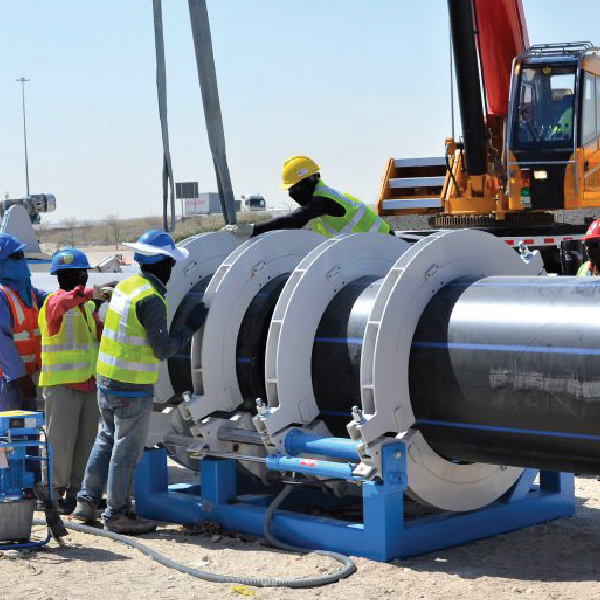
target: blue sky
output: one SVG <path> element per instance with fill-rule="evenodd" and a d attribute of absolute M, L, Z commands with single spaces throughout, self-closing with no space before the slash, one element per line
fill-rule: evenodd
<path fill-rule="evenodd" d="M 442 155 L 444 139 L 450 132 L 449 55 L 446 0 L 207 0 L 230 168 L 235 196 L 262 193 L 269 204 L 282 206 L 288 197 L 278 189 L 282 162 L 292 154 L 308 154 L 320 163 L 323 176 L 330 185 L 374 203 L 388 157 Z M 22 75 L 32 80 L 26 86 L 27 131 L 31 193 L 50 192 L 57 196 L 58 210 L 45 220 L 58 221 L 65 218 L 100 219 L 110 213 L 124 217 L 160 214 L 162 152 L 156 95 L 152 0 L 0 0 L 0 38 L 2 42 L 0 112 L 0 194 L 18 198 L 25 192 L 20 84 L 13 81 Z M 198 181 L 201 191 L 216 191 L 215 179 L 205 130 L 186 0 L 163 0 L 171 150 L 176 181 Z M 588 40 L 600 44 L 600 2 L 596 0 L 523 0 L 531 43 Z"/>

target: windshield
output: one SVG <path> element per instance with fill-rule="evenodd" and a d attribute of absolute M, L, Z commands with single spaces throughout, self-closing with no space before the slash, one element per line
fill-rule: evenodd
<path fill-rule="evenodd" d="M 521 74 L 518 91 L 515 117 L 514 148 L 537 148 L 542 145 L 552 148 L 573 147 L 575 65 L 563 66 L 538 65 L 524 67 Z"/>

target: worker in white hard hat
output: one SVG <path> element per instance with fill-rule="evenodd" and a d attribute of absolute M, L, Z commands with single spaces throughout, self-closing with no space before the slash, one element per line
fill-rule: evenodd
<path fill-rule="evenodd" d="M 157 528 L 154 522 L 135 515 L 128 509 L 128 498 L 136 466 L 141 458 L 148 431 L 153 404 L 154 386 L 158 379 L 160 362 L 178 353 L 204 321 L 206 310 L 201 302 L 191 313 L 183 326 L 170 333 L 167 320 L 166 287 L 176 262 L 188 258 L 188 250 L 177 247 L 169 234 L 159 231 L 151 231 L 142 235 L 136 243 L 124 244 L 135 250 L 134 259 L 140 266 L 141 272 L 119 283 L 115 289 L 108 310 L 100 343 L 97 370 L 98 404 L 100 411 L 100 428 L 86 467 L 83 484 L 77 497 L 78 503 L 71 517 L 84 523 L 95 523 L 96 512 L 105 484 L 107 492 L 106 509 L 103 513 L 105 529 L 119 533 L 146 533 Z"/>
<path fill-rule="evenodd" d="M 223 229 L 241 236 L 254 237 L 268 231 L 284 229 L 299 229 L 311 223 L 313 229 L 325 237 L 330 237 L 358 232 L 375 232 L 387 234 L 393 233 L 388 224 L 371 209 L 362 202 L 349 194 L 340 192 L 327 186 L 321 178 L 319 165 L 307 156 L 294 156 L 286 160 L 283 168 L 281 189 L 287 190 L 289 195 L 300 207 L 287 215 L 275 218 L 263 223 L 253 224 L 226 225 Z"/>

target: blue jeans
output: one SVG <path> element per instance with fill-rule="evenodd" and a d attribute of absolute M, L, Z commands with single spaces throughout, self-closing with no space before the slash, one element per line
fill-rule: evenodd
<path fill-rule="evenodd" d="M 128 495 L 133 480 L 135 469 L 141 458 L 148 432 L 153 405 L 153 397 L 126 397 L 107 394 L 105 390 L 98 389 L 98 404 L 100 412 L 100 428 L 86 466 L 83 483 L 77 499 L 82 500 L 97 508 L 105 485 L 107 490 L 107 507 L 102 515 L 106 521 L 117 519 L 126 513 Z"/>

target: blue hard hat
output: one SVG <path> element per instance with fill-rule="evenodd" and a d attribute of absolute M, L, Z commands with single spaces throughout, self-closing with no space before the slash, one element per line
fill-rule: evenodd
<path fill-rule="evenodd" d="M 140 236 L 140 238 L 134 243 L 125 243 L 122 244 L 135 250 L 134 258 L 140 265 L 149 264 L 153 264 L 169 257 L 177 261 L 187 258 L 190 253 L 184 248 L 180 248 L 176 247 L 174 240 L 169 234 L 163 231 L 148 231 Z"/>
<path fill-rule="evenodd" d="M 54 254 L 52 258 L 50 274 L 55 274 L 60 271 L 70 269 L 90 269 L 92 268 L 88 261 L 87 256 L 81 251 L 75 248 L 68 247 Z"/>
<path fill-rule="evenodd" d="M 4 260 L 10 255 L 23 250 L 25 246 L 22 242 L 12 235 L 7 233 L 2 233 L 4 234 L 0 234 L 0 260 Z"/>

